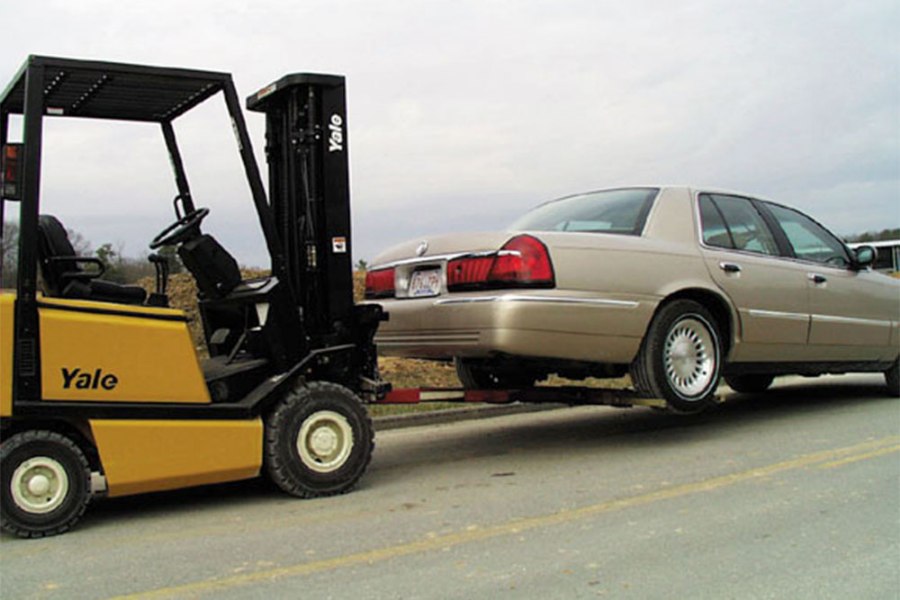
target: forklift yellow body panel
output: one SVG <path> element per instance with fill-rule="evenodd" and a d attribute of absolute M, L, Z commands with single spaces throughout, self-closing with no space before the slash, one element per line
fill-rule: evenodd
<path fill-rule="evenodd" d="M 173 489 L 253 478 L 259 474 L 262 462 L 263 426 L 260 418 L 249 420 L 91 420 L 89 424 L 102 463 L 110 497 Z"/>
<path fill-rule="evenodd" d="M 12 413 L 13 349 L 14 333 L 14 314 L 15 294 L 5 290 L 0 295 L 0 417 L 9 417 Z"/>
<path fill-rule="evenodd" d="M 42 388 L 43 399 L 47 401 L 86 401 L 158 403 L 211 403 L 210 397 L 183 312 L 178 310 L 44 297 L 39 300 Z"/>

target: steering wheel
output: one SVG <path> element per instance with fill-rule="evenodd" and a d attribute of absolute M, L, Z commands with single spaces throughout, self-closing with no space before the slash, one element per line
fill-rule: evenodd
<path fill-rule="evenodd" d="M 163 246 L 174 245 L 186 240 L 191 236 L 202 221 L 209 213 L 209 208 L 199 208 L 187 214 L 168 226 L 155 236 L 149 245 L 150 249 L 157 249 Z"/>

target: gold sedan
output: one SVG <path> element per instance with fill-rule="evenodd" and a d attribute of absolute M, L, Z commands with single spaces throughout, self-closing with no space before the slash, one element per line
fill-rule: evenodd
<path fill-rule="evenodd" d="M 898 359 L 900 352 L 900 281 L 870 270 L 877 253 L 869 246 L 853 250 L 811 218 L 791 208 L 738 193 L 675 186 L 609 189 L 571 196 L 540 205 L 503 232 L 437 236 L 403 243 L 380 254 L 367 274 L 367 299 L 382 304 L 391 316 L 375 337 L 381 354 L 454 361 L 463 384 L 471 388 L 522 388 L 553 373 L 572 378 L 620 376 L 630 371 L 636 389 L 644 395 L 665 399 L 672 411 L 695 412 L 711 404 L 721 375 L 736 391 L 763 392 L 777 375 L 838 373 L 864 371 L 884 372 L 891 393 L 899 396 Z"/>

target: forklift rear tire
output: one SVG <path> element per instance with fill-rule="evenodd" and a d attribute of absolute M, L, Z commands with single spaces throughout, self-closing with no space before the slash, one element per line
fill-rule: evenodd
<path fill-rule="evenodd" d="M 297 386 L 278 403 L 267 417 L 265 427 L 265 464 L 268 475 L 282 490 L 297 497 L 308 498 L 339 494 L 351 490 L 366 470 L 374 447 L 374 433 L 369 415 L 356 395 L 345 387 L 329 382 L 312 382 Z"/>
<path fill-rule="evenodd" d="M 3 441 L 0 451 L 0 500 L 1 526 L 3 531 L 25 538 L 36 538 L 64 533 L 82 517 L 90 499 L 90 468 L 83 452 L 72 440 L 58 433 L 44 430 L 32 430 L 16 434 Z"/>

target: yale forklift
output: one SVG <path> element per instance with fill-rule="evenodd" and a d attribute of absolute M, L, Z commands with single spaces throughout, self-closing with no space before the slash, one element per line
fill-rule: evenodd
<path fill-rule="evenodd" d="M 345 88 L 343 76 L 293 73 L 247 98 L 247 109 L 265 114 L 269 187 L 265 192 L 232 78 L 225 73 L 31 56 L 0 97 L 0 146 L 2 150 L 2 211 L 18 206 L 20 232 L 15 290 L 0 293 L 0 500 L 3 531 L 27 538 L 63 533 L 79 520 L 93 495 L 113 497 L 252 478 L 264 473 L 289 495 L 312 497 L 342 493 L 356 485 L 369 463 L 374 444 L 372 425 L 362 402 L 383 394 L 387 386 L 378 380 L 374 333 L 384 316 L 379 306 L 353 304 Z M 198 358 L 183 311 L 168 307 L 166 258 L 151 254 L 157 272 L 155 291 L 103 280 L 103 265 L 96 258 L 77 256 L 59 218 L 41 212 L 42 123 L 48 118 L 82 118 L 154 123 L 160 127 L 175 175 L 174 221 L 150 242 L 151 249 L 172 246 L 195 281 L 208 358 Z M 243 279 L 236 260 L 201 226 L 210 209 L 198 206 L 190 189 L 172 123 L 179 117 L 219 93 L 224 99 L 271 263 L 271 276 Z M 21 141 L 9 141 L 11 114 L 21 119 Z"/>

